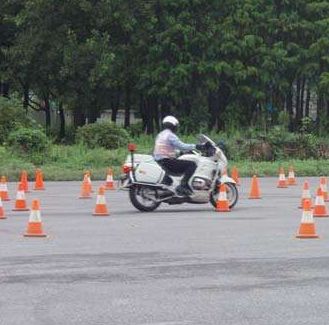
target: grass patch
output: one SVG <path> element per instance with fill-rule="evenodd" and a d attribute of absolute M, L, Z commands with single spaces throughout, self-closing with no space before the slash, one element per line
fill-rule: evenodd
<path fill-rule="evenodd" d="M 63 146 L 65 145 L 52 145 L 47 155 L 40 160 L 45 162 L 41 165 L 36 165 L 29 161 L 29 157 L 23 158 L 16 155 L 7 150 L 3 147 L 0 147 L 0 174 L 7 176 L 10 181 L 18 181 L 20 173 L 23 169 L 28 170 L 29 178 L 33 179 L 34 172 L 36 167 L 41 167 L 47 180 L 61 181 L 68 180 L 81 180 L 84 171 L 89 170 L 92 172 L 92 178 L 96 180 L 103 180 L 106 176 L 106 172 L 109 167 L 113 168 L 116 176 L 120 174 L 120 168 L 127 155 L 127 148 L 122 148 L 110 150 L 102 148 L 89 149 L 81 145 Z M 277 176 L 279 168 L 282 166 L 287 170 L 291 165 L 295 167 L 296 176 L 316 176 L 329 175 L 329 164 L 327 160 L 283 160 L 271 162 L 257 162 L 249 160 L 243 160 L 241 161 L 229 161 L 229 168 L 235 165 L 238 167 L 241 177 L 249 177 L 255 174 L 259 176 Z M 137 141 L 138 153 L 151 153 L 155 139 L 149 136 L 140 136 Z M 186 141 L 191 142 L 196 142 L 195 137 L 190 136 L 182 138 Z"/>

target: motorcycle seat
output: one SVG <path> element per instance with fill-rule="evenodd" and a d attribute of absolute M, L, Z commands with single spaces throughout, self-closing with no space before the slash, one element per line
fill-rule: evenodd
<path fill-rule="evenodd" d="M 180 176 L 183 174 L 179 173 L 175 173 L 169 170 L 158 161 L 157 162 L 157 163 L 165 173 L 167 177 L 168 176 Z"/>

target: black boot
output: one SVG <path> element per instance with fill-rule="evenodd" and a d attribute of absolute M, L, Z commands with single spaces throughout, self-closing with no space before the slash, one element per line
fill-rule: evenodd
<path fill-rule="evenodd" d="M 180 196 L 188 196 L 192 195 L 193 192 L 191 191 L 187 185 L 181 185 L 183 184 L 179 185 L 176 189 L 176 193 Z"/>

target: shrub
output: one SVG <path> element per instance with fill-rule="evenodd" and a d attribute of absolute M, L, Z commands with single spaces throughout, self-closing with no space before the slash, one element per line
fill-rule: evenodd
<path fill-rule="evenodd" d="M 11 132 L 8 137 L 6 146 L 14 153 L 20 156 L 28 156 L 31 161 L 38 164 L 43 163 L 46 159 L 50 143 L 47 138 L 43 131 L 39 129 L 25 128 L 21 128 Z"/>
<path fill-rule="evenodd" d="M 23 109 L 21 104 L 18 100 L 14 99 L 10 99 L 0 96 L 0 144 L 3 144 L 7 139 L 10 132 L 22 126 L 31 126 L 33 122 L 30 118 L 27 117 Z"/>
<path fill-rule="evenodd" d="M 128 131 L 131 137 L 138 137 L 144 133 L 143 127 L 143 123 L 141 122 L 136 122 L 138 123 L 131 124 L 129 128 L 128 127 Z"/>
<path fill-rule="evenodd" d="M 126 130 L 119 126 L 111 122 L 106 121 L 102 121 L 83 126 L 83 127 L 78 128 L 76 135 L 76 140 L 90 148 L 101 147 L 108 149 L 115 149 L 128 144 L 129 136 Z"/>

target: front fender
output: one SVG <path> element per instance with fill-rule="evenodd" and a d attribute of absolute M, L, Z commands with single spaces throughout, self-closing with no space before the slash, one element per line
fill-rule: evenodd
<path fill-rule="evenodd" d="M 219 178 L 220 183 L 231 183 L 236 184 L 236 181 L 232 178 L 227 176 L 227 175 L 223 175 L 220 177 Z"/>

